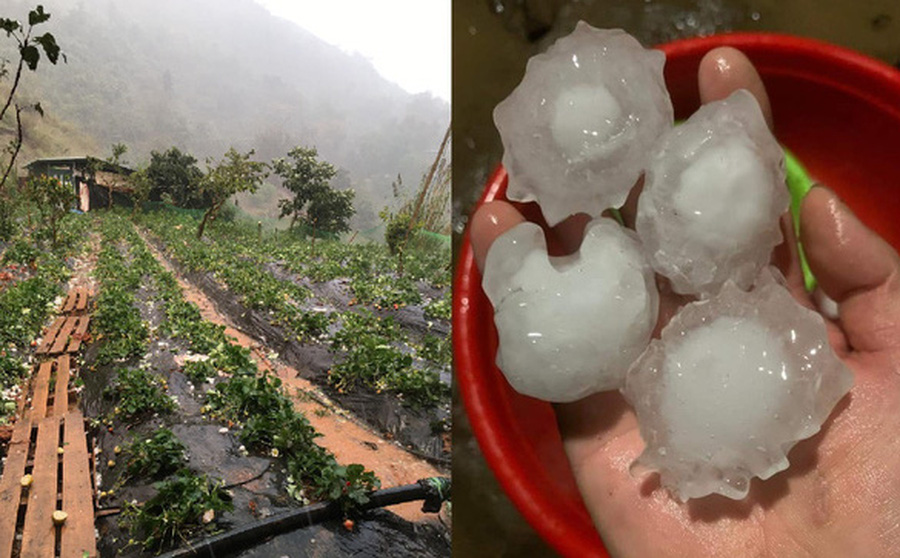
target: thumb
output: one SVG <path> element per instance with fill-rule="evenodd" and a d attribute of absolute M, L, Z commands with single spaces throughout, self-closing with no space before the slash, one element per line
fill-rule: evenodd
<path fill-rule="evenodd" d="M 510 204 L 504 201 L 494 201 L 486 203 L 478 209 L 472 217 L 470 228 L 470 237 L 475 258 L 478 269 L 483 272 L 487 254 L 494 241 L 508 230 L 525 221 L 524 217 Z"/>
<path fill-rule="evenodd" d="M 874 232 L 861 223 L 833 192 L 823 187 L 815 187 L 806 195 L 801 208 L 801 240 L 811 268 L 824 292 L 839 304 L 840 324 L 851 347 L 857 351 L 874 352 L 900 348 L 900 259 L 894 249 Z"/>

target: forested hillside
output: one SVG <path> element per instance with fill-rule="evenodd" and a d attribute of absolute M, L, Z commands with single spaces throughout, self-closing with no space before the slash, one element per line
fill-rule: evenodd
<path fill-rule="evenodd" d="M 414 190 L 430 164 L 449 119 L 449 104 L 427 94 L 411 95 L 380 77 L 368 61 L 358 55 L 348 55 L 293 24 L 275 17 L 250 0 L 95 0 L 85 1 L 51 0 L 42 2 L 52 18 L 49 24 L 68 62 L 25 77 L 24 94 L 41 102 L 49 119 L 36 128 L 25 155 L 81 154 L 92 148 L 105 158 L 112 143 L 121 142 L 130 147 L 126 159 L 133 165 L 147 162 L 151 150 L 164 150 L 173 144 L 199 158 L 219 156 L 231 146 L 245 151 L 253 148 L 261 161 L 283 156 L 295 145 L 316 145 L 321 156 L 341 169 L 335 185 L 356 188 L 358 212 L 369 223 L 391 198 L 391 183 L 399 172 L 410 190 Z M 22 17 L 33 6 L 31 2 L 14 0 L 4 7 L 5 16 Z"/>

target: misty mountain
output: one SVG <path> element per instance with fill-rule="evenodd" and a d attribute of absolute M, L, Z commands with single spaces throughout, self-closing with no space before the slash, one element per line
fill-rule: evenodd
<path fill-rule="evenodd" d="M 130 148 L 126 158 L 133 166 L 148 162 L 150 150 L 164 150 L 173 144 L 203 160 L 209 156 L 220 157 L 231 145 L 241 150 L 256 149 L 259 161 L 283 156 L 295 145 L 315 145 L 323 158 L 343 169 L 341 185 L 354 187 L 375 213 L 391 199 L 391 180 L 401 173 L 410 190 L 415 188 L 433 158 L 449 120 L 449 104 L 428 94 L 412 95 L 382 78 L 363 56 L 347 54 L 288 21 L 277 18 L 251 0 L 82 0 L 40 0 L 53 17 L 42 29 L 54 34 L 69 62 L 55 67 L 45 63 L 23 83 L 27 97 L 41 100 L 47 114 L 69 124 L 101 147 L 100 156 L 108 156 L 111 143 L 122 142 Z M 0 15 L 23 20 L 33 3 L 14 0 Z M 73 135 L 73 150 L 86 144 Z"/>

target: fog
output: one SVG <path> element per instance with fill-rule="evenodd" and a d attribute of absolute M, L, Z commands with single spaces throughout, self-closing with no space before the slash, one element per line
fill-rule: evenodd
<path fill-rule="evenodd" d="M 111 143 L 122 142 L 130 148 L 125 158 L 133 167 L 148 162 L 151 150 L 163 150 L 175 145 L 202 160 L 209 156 L 220 157 L 231 145 L 241 150 L 255 149 L 260 161 L 284 156 L 295 145 L 314 145 L 322 157 L 342 169 L 340 186 L 357 188 L 358 208 L 372 220 L 379 209 L 391 200 L 391 181 L 400 173 L 408 190 L 415 189 L 432 160 L 451 116 L 448 103 L 429 94 L 412 95 L 382 78 L 362 55 L 348 55 L 290 22 L 275 17 L 251 0 L 88 0 L 77 2 L 54 0 L 41 2 L 53 17 L 38 30 L 53 33 L 69 62 L 52 66 L 43 61 L 35 74 L 27 73 L 22 89 L 28 100 L 40 100 L 54 129 L 43 131 L 41 148 L 30 147 L 32 156 L 81 155 L 91 141 L 102 157 L 108 157 Z M 23 20 L 36 4 L 15 0 L 2 9 L 0 16 Z M 3 48 L 8 59 L 12 41 L 4 37 Z M 384 30 L 386 40 L 391 40 L 389 28 Z"/>

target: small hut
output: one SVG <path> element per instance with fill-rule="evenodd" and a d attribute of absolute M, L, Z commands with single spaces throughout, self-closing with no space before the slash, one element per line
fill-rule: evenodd
<path fill-rule="evenodd" d="M 87 213 L 92 207 L 106 207 L 110 205 L 110 195 L 113 204 L 124 205 L 131 205 L 131 190 L 126 179 L 134 171 L 123 166 L 114 164 L 89 156 L 80 157 L 61 157 L 37 159 L 25 165 L 29 176 L 47 175 L 55 178 L 72 187 L 78 201 L 77 208 Z"/>

